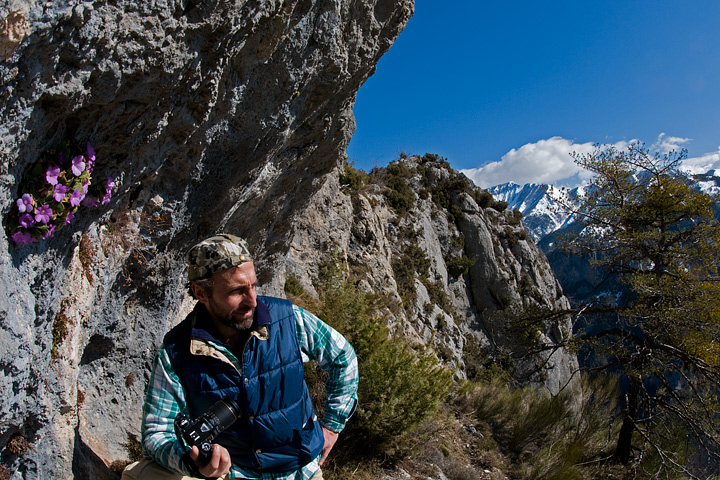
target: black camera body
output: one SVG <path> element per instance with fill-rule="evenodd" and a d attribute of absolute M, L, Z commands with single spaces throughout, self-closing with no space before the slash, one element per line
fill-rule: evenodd
<path fill-rule="evenodd" d="M 198 446 L 200 456 L 197 463 L 203 465 L 209 462 L 212 455 L 212 443 L 217 436 L 236 421 L 241 415 L 241 409 L 237 402 L 229 397 L 225 397 L 214 404 L 204 413 L 194 420 L 189 419 L 186 415 L 179 413 L 176 417 L 174 423 L 177 438 L 187 447 Z"/>

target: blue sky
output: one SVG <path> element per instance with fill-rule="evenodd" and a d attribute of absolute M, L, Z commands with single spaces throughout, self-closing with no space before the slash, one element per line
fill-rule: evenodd
<path fill-rule="evenodd" d="M 720 163 L 720 2 L 716 0 L 607 0 L 598 2 L 566 1 L 507 1 L 503 2 L 416 0 L 415 14 L 388 53 L 379 62 L 375 74 L 360 88 L 354 110 L 358 126 L 347 152 L 356 167 L 368 171 L 374 166 L 385 166 L 402 152 L 409 154 L 437 153 L 484 187 L 507 181 L 570 184 L 580 181 L 569 153 L 588 151 L 594 143 L 622 145 L 636 139 L 659 150 L 683 146 L 699 169 Z"/>

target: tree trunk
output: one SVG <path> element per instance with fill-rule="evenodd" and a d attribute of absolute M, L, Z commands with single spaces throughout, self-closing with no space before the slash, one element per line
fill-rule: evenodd
<path fill-rule="evenodd" d="M 621 428 L 618 437 L 615 454 L 616 459 L 625 466 L 630 460 L 632 445 L 632 436 L 635 429 L 635 422 L 637 417 L 639 406 L 639 400 L 641 385 L 641 381 L 638 377 L 629 377 L 630 382 L 629 389 L 627 396 L 627 404 L 625 410 L 625 414 Z"/>

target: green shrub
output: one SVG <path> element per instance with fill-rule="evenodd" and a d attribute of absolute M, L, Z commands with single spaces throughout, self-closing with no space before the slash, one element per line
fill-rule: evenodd
<path fill-rule="evenodd" d="M 358 191 L 368 183 L 369 175 L 362 170 L 358 170 L 353 167 L 353 163 L 346 162 L 341 173 L 339 178 L 341 186 L 349 188 L 352 191 Z"/>
<path fill-rule="evenodd" d="M 459 277 L 468 273 L 470 268 L 475 264 L 476 259 L 468 257 L 463 255 L 463 256 L 450 259 L 446 261 L 446 264 L 450 277 L 455 279 Z"/>
<path fill-rule="evenodd" d="M 450 206 L 450 214 L 453 218 L 453 223 L 457 220 L 462 220 L 465 218 L 465 214 L 462 209 L 458 206 L 454 204 Z"/>
<path fill-rule="evenodd" d="M 491 208 L 496 210 L 499 212 L 501 212 L 508 208 L 508 203 L 504 201 L 492 201 L 488 208 Z"/>
<path fill-rule="evenodd" d="M 399 440 L 426 418 L 432 415 L 447 395 L 451 384 L 452 372 L 441 366 L 432 349 L 415 349 L 402 337 L 391 336 L 387 326 L 379 315 L 375 313 L 376 297 L 358 290 L 357 286 L 328 268 L 329 278 L 318 281 L 322 305 L 316 313 L 343 334 L 355 348 L 358 357 L 360 376 L 358 410 L 343 434 L 342 452 L 332 452 L 336 458 L 354 459 L 371 457 L 378 454 L 389 456 L 400 454 L 398 450 Z"/>
<path fill-rule="evenodd" d="M 429 163 L 434 163 L 447 168 L 450 168 L 450 165 L 445 158 L 437 154 L 426 153 L 421 159 L 422 164 Z"/>
<path fill-rule="evenodd" d="M 492 194 L 485 190 L 478 189 L 474 191 L 473 197 L 478 205 L 479 206 L 484 209 L 490 207 L 494 200 Z"/>
<path fill-rule="evenodd" d="M 411 243 L 405 247 L 401 255 L 393 260 L 391 264 L 398 288 L 398 292 L 402 297 L 406 308 L 410 302 L 416 298 L 415 281 L 416 274 L 423 283 L 427 280 L 431 263 L 425 252 L 416 243 Z"/>
<path fill-rule="evenodd" d="M 461 232 L 460 234 L 453 236 L 451 240 L 451 244 L 454 248 L 462 250 L 464 250 L 465 246 L 465 241 L 464 236 Z"/>
<path fill-rule="evenodd" d="M 407 212 L 413 205 L 415 201 L 415 194 L 409 186 L 406 180 L 401 177 L 393 177 L 395 176 L 387 178 L 386 183 L 387 189 L 384 194 L 388 200 L 388 204 L 397 211 L 401 215 Z"/>
<path fill-rule="evenodd" d="M 441 308 L 445 312 L 452 316 L 455 322 L 459 324 L 462 320 L 445 289 L 441 281 L 434 281 L 425 280 L 423 283 L 427 289 L 431 302 Z"/>
<path fill-rule="evenodd" d="M 512 210 L 512 216 L 509 218 L 508 223 L 515 226 L 521 225 L 523 216 L 521 212 L 517 209 Z"/>
<path fill-rule="evenodd" d="M 304 294 L 304 290 L 298 278 L 294 273 L 290 273 L 287 277 L 284 286 L 284 291 L 289 294 L 296 296 L 300 296 Z"/>

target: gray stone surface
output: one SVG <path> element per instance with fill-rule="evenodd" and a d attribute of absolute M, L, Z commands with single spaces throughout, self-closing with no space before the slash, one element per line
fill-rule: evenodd
<path fill-rule="evenodd" d="M 21 458 L 4 451 L 2 459 L 16 478 L 116 478 L 109 466 L 128 457 L 128 435 L 138 435 L 141 400 L 153 354 L 164 333 L 188 308 L 183 289 L 183 253 L 198 239 L 223 229 L 244 236 L 255 246 L 254 255 L 267 260 L 259 276 L 265 280 L 273 274 L 273 259 L 284 256 L 294 214 L 319 186 L 318 181 L 340 162 L 355 126 L 351 108 L 357 91 L 413 13 L 413 0 L 187 1 L 162 0 L 109 2 L 2 0 L 0 6 L 0 204 L 6 214 L 16 199 L 18 183 L 26 166 L 63 140 L 91 141 L 97 153 L 96 175 L 117 177 L 118 189 L 109 205 L 79 212 L 75 220 L 49 240 L 20 247 L 13 245 L 4 229 L 0 233 L 0 389 L 5 398 L 0 405 L 0 446 L 18 432 L 35 446 Z M 57 357 L 52 359 L 53 327 L 66 318 L 67 334 L 56 343 Z"/>

